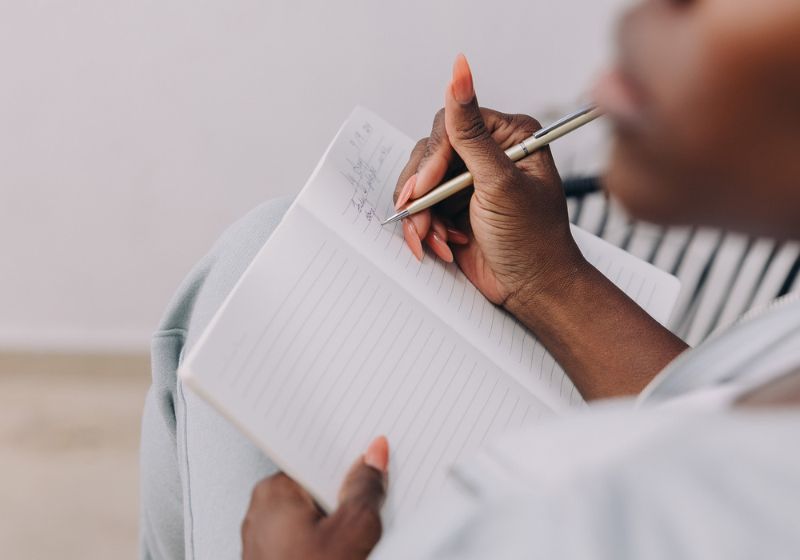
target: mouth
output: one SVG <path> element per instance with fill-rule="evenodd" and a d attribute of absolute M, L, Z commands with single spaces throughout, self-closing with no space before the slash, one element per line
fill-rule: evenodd
<path fill-rule="evenodd" d="M 601 75 L 594 85 L 591 95 L 594 101 L 617 125 L 627 127 L 636 127 L 643 118 L 646 102 L 646 92 L 639 79 L 637 73 L 635 37 L 639 36 L 637 21 L 640 15 L 639 11 L 633 10 L 625 14 L 621 20 L 617 30 L 617 61 L 612 67 Z"/>
<path fill-rule="evenodd" d="M 643 120 L 645 97 L 641 88 L 631 75 L 619 66 L 603 73 L 593 87 L 591 95 L 594 101 L 603 112 L 617 124 L 627 127 L 635 127 Z"/>

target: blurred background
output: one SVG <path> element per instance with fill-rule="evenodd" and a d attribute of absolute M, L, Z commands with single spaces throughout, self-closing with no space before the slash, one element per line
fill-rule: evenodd
<path fill-rule="evenodd" d="M 148 349 L 150 335 L 177 284 L 226 226 L 265 199 L 299 191 L 343 120 L 357 103 L 367 106 L 414 137 L 427 135 L 434 112 L 439 108 L 455 54 L 463 50 L 472 62 L 480 103 L 509 112 L 526 112 L 546 121 L 576 106 L 611 52 L 613 23 L 625 0 L 407 1 L 403 2 L 250 0 L 201 1 L 7 0 L 0 4 L 0 323 L 0 548 L 6 558 L 134 558 L 137 538 L 137 455 L 139 415 L 149 378 Z M 563 175 L 592 172 L 603 166 L 603 129 L 595 124 L 554 148 Z"/>

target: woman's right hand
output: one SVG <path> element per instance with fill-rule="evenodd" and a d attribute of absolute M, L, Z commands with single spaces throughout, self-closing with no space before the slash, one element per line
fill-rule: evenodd
<path fill-rule="evenodd" d="M 430 136 L 417 144 L 398 181 L 394 197 L 398 207 L 425 194 L 444 180 L 467 169 L 474 176 L 474 190 L 465 191 L 427 211 L 419 213 L 404 221 L 403 225 L 406 242 L 418 258 L 422 258 L 421 240 L 425 240 L 438 256 L 448 261 L 455 260 L 468 278 L 493 303 L 506 306 L 511 311 L 543 291 L 559 286 L 584 265 L 585 261 L 571 235 L 562 185 L 549 149 L 543 149 L 514 164 L 503 151 L 524 140 L 541 128 L 535 119 L 522 115 L 509 115 L 486 109 L 480 109 L 474 92 L 472 76 L 465 58 L 460 54 L 454 65 L 452 80 L 445 92 L 445 106 L 436 116 Z"/>

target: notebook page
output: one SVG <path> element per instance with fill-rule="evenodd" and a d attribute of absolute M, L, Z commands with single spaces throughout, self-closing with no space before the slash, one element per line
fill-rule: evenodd
<path fill-rule="evenodd" d="M 424 499 L 434 499 L 444 483 L 448 466 L 498 432 L 533 422 L 551 412 L 393 281 L 313 217 L 299 204 L 294 205 L 260 252 L 180 369 L 181 380 L 220 410 L 265 451 L 284 470 L 311 491 L 323 506 L 332 510 L 342 480 L 351 463 L 377 434 L 386 434 L 391 444 L 391 483 L 384 513 L 387 526 L 412 511 Z"/>
<path fill-rule="evenodd" d="M 428 250 L 422 263 L 418 262 L 404 244 L 401 224 L 380 227 L 380 219 L 393 214 L 392 192 L 413 146 L 412 140 L 368 110 L 357 108 L 342 128 L 318 170 L 318 175 L 309 183 L 301 196 L 301 203 L 391 277 L 395 279 L 424 305 L 457 330 L 476 348 L 553 409 L 582 404 L 582 398 L 562 369 L 529 331 L 509 314 L 489 302 L 466 278 L 456 265 L 444 263 Z M 660 322 L 666 323 L 677 296 L 680 285 L 675 278 L 574 226 L 573 232 L 577 242 L 587 259 Z"/>

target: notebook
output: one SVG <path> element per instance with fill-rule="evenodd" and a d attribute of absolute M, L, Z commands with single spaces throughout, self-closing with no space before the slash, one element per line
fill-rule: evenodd
<path fill-rule="evenodd" d="M 393 213 L 393 188 L 414 144 L 411 139 L 366 109 L 357 108 L 343 125 L 302 191 L 181 365 L 179 373 L 184 384 L 204 398 L 253 440 L 279 467 L 307 488 L 325 510 L 334 510 L 339 486 L 349 467 L 376 435 L 386 434 L 391 447 L 389 491 L 383 514 L 387 529 L 449 485 L 448 468 L 497 434 L 585 405 L 571 381 L 531 333 L 513 317 L 484 298 L 454 264 L 444 263 L 429 251 L 419 263 L 404 244 L 401 224 L 381 228 L 380 219 Z M 572 232 L 586 257 L 657 320 L 666 323 L 679 291 L 679 282 L 673 277 L 576 227 Z"/>

